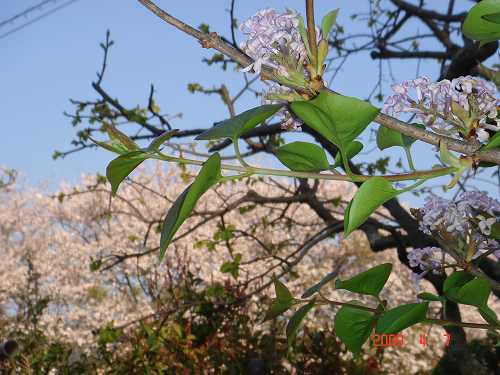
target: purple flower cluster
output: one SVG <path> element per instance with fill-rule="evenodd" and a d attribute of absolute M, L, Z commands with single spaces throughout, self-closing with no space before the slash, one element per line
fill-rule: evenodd
<path fill-rule="evenodd" d="M 456 238 L 461 238 L 467 244 L 467 235 L 478 244 L 478 253 L 492 249 L 496 250 L 495 255 L 500 258 L 500 243 L 487 237 L 491 234 L 491 228 L 497 221 L 497 217 L 500 212 L 500 202 L 488 196 L 485 192 L 477 191 L 469 191 L 461 194 L 456 201 L 452 201 L 433 195 L 426 198 L 426 202 L 424 206 L 420 211 L 422 215 L 420 223 L 420 228 L 424 233 L 429 234 L 433 231 L 443 229 L 452 234 Z"/>
<path fill-rule="evenodd" d="M 385 113 L 396 116 L 402 113 L 415 113 L 418 119 L 434 130 L 446 134 L 455 134 L 458 129 L 464 136 L 475 135 L 480 141 L 484 142 L 488 140 L 490 134 L 485 130 L 500 131 L 500 121 L 497 117 L 497 106 L 499 102 L 496 97 L 497 89 L 494 85 L 482 79 L 470 76 L 461 77 L 451 80 L 444 80 L 432 83 L 428 77 L 423 76 L 416 79 L 392 85 L 393 94 L 387 98 L 383 109 Z"/>
<path fill-rule="evenodd" d="M 263 93 L 263 104 L 271 104 L 286 103 L 290 100 L 285 99 L 287 95 L 293 95 L 293 90 L 281 85 L 277 84 L 271 84 L 268 89 L 268 90 Z M 294 116 L 284 107 L 284 108 L 277 112 L 275 116 L 277 116 L 280 120 L 282 129 L 289 131 L 300 131 L 303 124 L 301 120 Z"/>
<path fill-rule="evenodd" d="M 435 247 L 428 247 L 424 248 L 420 248 L 414 249 L 408 253 L 408 257 L 409 261 L 411 267 L 419 267 L 423 271 L 427 271 L 432 270 L 435 272 L 441 267 L 442 253 L 442 249 Z"/>
<path fill-rule="evenodd" d="M 287 75 L 286 69 L 276 63 L 276 56 L 280 54 L 293 57 L 297 61 L 303 61 L 308 56 L 298 28 L 299 24 L 298 14 L 292 11 L 288 11 L 284 13 L 279 13 L 273 9 L 263 9 L 243 23 L 240 28 L 243 33 L 246 34 L 248 39 L 240 45 L 240 48 L 254 60 L 254 63 L 244 70 L 248 71 L 252 69 L 259 74 L 263 64 L 267 65 L 276 69 L 283 75 Z"/>

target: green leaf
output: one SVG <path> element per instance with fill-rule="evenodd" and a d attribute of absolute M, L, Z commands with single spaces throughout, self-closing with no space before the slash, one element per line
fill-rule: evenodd
<path fill-rule="evenodd" d="M 478 308 L 480 315 L 484 318 L 486 322 L 493 325 L 498 326 L 500 323 L 496 314 L 492 309 L 485 305 Z"/>
<path fill-rule="evenodd" d="M 128 152 L 130 151 L 120 143 L 117 142 L 112 140 L 110 141 L 104 142 L 98 141 L 89 136 L 88 138 L 94 143 L 99 146 L 109 151 L 119 154 L 124 154 Z"/>
<path fill-rule="evenodd" d="M 196 137 L 195 140 L 211 140 L 225 138 L 236 139 L 245 133 L 251 130 L 281 109 L 284 106 L 281 104 L 274 105 L 265 105 L 248 110 L 236 116 L 226 120 L 220 123 Z"/>
<path fill-rule="evenodd" d="M 288 323 L 286 329 L 286 333 L 287 337 L 288 345 L 291 345 L 294 341 L 301 323 L 307 314 L 315 305 L 315 301 L 314 300 L 299 308 L 291 318 Z"/>
<path fill-rule="evenodd" d="M 339 270 L 334 270 L 321 279 L 320 282 L 319 282 L 306 290 L 301 297 L 303 299 L 309 298 L 310 297 L 321 290 L 322 287 L 337 277 Z"/>
<path fill-rule="evenodd" d="M 416 140 L 416 139 L 407 136 L 392 129 L 385 127 L 380 126 L 378 130 L 377 135 L 377 145 L 380 150 L 383 150 L 392 147 L 397 146 L 405 148 L 409 148 Z M 415 126 L 422 129 L 426 127 L 422 124 L 412 124 Z"/>
<path fill-rule="evenodd" d="M 355 276 L 350 279 L 344 281 L 340 280 L 336 280 L 335 287 L 337 289 L 345 289 L 357 293 L 378 296 L 381 290 L 382 290 L 390 275 L 392 270 L 392 264 L 386 263 L 374 267 Z"/>
<path fill-rule="evenodd" d="M 338 146 L 339 140 L 336 129 L 331 122 L 327 114 L 311 102 L 301 101 L 291 102 L 290 106 L 291 110 L 310 127 L 319 133 L 328 140 Z"/>
<path fill-rule="evenodd" d="M 221 161 L 219 153 L 215 153 L 204 163 L 198 175 L 190 186 L 179 196 L 170 209 L 165 219 L 161 233 L 160 244 L 160 259 L 163 259 L 167 248 L 176 232 L 191 213 L 197 202 L 204 193 L 221 179 Z"/>
<path fill-rule="evenodd" d="M 482 16 L 483 20 L 484 19 L 490 22 L 491 22 L 495 23 L 500 24 L 500 12 L 495 13 L 489 14 Z"/>
<path fill-rule="evenodd" d="M 463 34 L 468 38 L 480 41 L 484 44 L 490 42 L 500 39 L 500 25 L 498 22 L 498 14 L 500 11 L 500 2 L 497 0 L 483 0 L 471 8 L 463 24 Z"/>
<path fill-rule="evenodd" d="M 362 346 L 369 337 L 372 330 L 375 318 L 371 312 L 347 306 L 343 306 L 339 310 L 336 315 L 334 320 L 335 334 L 355 356 L 360 352 Z M 350 301 L 351 304 L 362 304 L 357 301 Z"/>
<path fill-rule="evenodd" d="M 275 279 L 274 282 L 276 297 L 277 300 L 282 301 L 293 301 L 293 296 L 286 286 L 277 279 Z"/>
<path fill-rule="evenodd" d="M 468 282 L 474 278 L 470 274 L 465 271 L 456 271 L 447 277 L 443 285 L 443 291 L 446 295 L 453 288 L 459 288 L 466 284 Z"/>
<path fill-rule="evenodd" d="M 493 224 L 491 228 L 491 232 L 489 236 L 491 238 L 496 240 L 500 240 L 500 223 L 496 222 L 498 223 Z"/>
<path fill-rule="evenodd" d="M 157 151 L 163 144 L 165 142 L 168 140 L 177 133 L 178 133 L 178 130 L 171 130 L 165 132 L 153 140 L 150 144 L 147 149 L 149 151 Z"/>
<path fill-rule="evenodd" d="M 276 297 L 272 302 L 270 309 L 267 312 L 264 321 L 270 320 L 275 318 L 291 308 L 293 305 L 294 300 L 293 296 L 290 292 L 285 285 L 278 280 L 274 278 L 274 282 Z"/>
<path fill-rule="evenodd" d="M 426 292 L 422 292 L 417 295 L 418 298 L 422 300 L 429 301 L 436 301 L 441 302 L 445 301 L 445 298 L 440 296 L 435 295 L 431 293 Z"/>
<path fill-rule="evenodd" d="M 399 194 L 399 191 L 393 188 L 390 182 L 381 177 L 372 177 L 363 183 L 358 190 L 346 210 L 346 215 L 344 218 L 344 234 L 346 237 L 366 221 L 369 217 L 378 207 Z"/>
<path fill-rule="evenodd" d="M 310 59 L 312 55 L 309 44 L 308 37 L 306 29 L 304 20 L 302 16 L 298 16 L 299 24 L 298 26 L 299 32 L 301 36 L 302 41 L 306 49 L 307 53 Z"/>
<path fill-rule="evenodd" d="M 322 148 L 315 144 L 297 141 L 285 145 L 279 148 L 276 152 L 277 158 L 288 168 L 293 171 L 319 171 L 329 169 L 329 164 L 325 152 Z"/>
<path fill-rule="evenodd" d="M 448 297 L 456 302 L 460 303 L 474 306 L 479 307 L 487 305 L 488 299 L 491 291 L 491 287 L 488 281 L 481 277 L 477 277 L 472 280 L 466 283 L 462 286 L 458 288 L 451 288 L 447 293 Z"/>
<path fill-rule="evenodd" d="M 293 306 L 293 300 L 287 302 L 278 300 L 277 299 L 273 299 L 273 300 L 270 307 L 265 316 L 263 321 L 266 321 L 271 320 L 277 317 L 282 314 Z"/>
<path fill-rule="evenodd" d="M 113 143 L 122 145 L 122 146 L 128 150 L 135 150 L 139 149 L 138 145 L 134 142 L 125 134 L 120 131 L 115 127 L 112 125 L 108 124 L 104 124 L 102 127 L 107 133 L 110 139 Z"/>
<path fill-rule="evenodd" d="M 354 141 L 347 146 L 346 155 L 349 160 L 356 156 L 363 148 L 363 144 L 358 141 Z M 343 161 L 342 156 L 340 152 L 338 152 L 335 157 L 335 162 L 333 166 L 335 168 L 339 166 L 343 165 Z"/>
<path fill-rule="evenodd" d="M 428 302 L 423 303 L 418 303 L 402 305 L 383 313 L 380 317 L 377 323 L 376 332 L 386 334 L 395 334 L 405 329 L 426 319 L 426 315 L 428 308 Z"/>
<path fill-rule="evenodd" d="M 119 154 L 125 154 L 131 151 L 139 149 L 138 145 L 134 142 L 125 134 L 121 132 L 112 125 L 108 124 L 103 124 L 102 129 L 108 134 L 109 140 L 105 142 L 101 142 L 93 139 L 92 137 L 88 137 L 92 142 L 105 149 L 112 152 Z"/>
<path fill-rule="evenodd" d="M 121 182 L 138 166 L 152 154 L 150 154 L 143 151 L 137 150 L 135 151 L 130 151 L 126 153 L 111 161 L 108 165 L 106 169 L 106 175 L 112 187 L 112 196 L 116 195 L 117 190 Z"/>
<path fill-rule="evenodd" d="M 459 158 L 449 151 L 447 146 L 445 142 L 440 142 L 440 159 L 445 165 L 460 168 L 461 166 L 459 159 Z"/>
<path fill-rule="evenodd" d="M 369 124 L 375 119 L 380 110 L 369 103 L 356 98 L 323 92 L 314 99 L 307 102 L 303 101 L 297 101 L 290 104 L 291 110 L 309 126 L 321 134 L 327 139 L 336 145 L 342 150 L 347 150 L 347 146 L 358 136 L 362 133 Z"/>
<path fill-rule="evenodd" d="M 482 149 L 486 149 L 499 148 L 500 146 L 500 132 L 497 132 L 489 141 Z"/>
<path fill-rule="evenodd" d="M 242 256 L 241 254 L 236 254 L 233 259 L 234 260 L 223 263 L 220 268 L 220 272 L 224 273 L 228 273 L 232 275 L 234 279 L 237 279 L 239 275 L 239 268 Z"/>
<path fill-rule="evenodd" d="M 339 12 L 339 8 L 335 10 L 331 11 L 324 16 L 322 20 L 322 27 L 321 27 L 323 39 L 327 40 L 331 31 L 333 27 L 336 23 L 336 20 Z"/>

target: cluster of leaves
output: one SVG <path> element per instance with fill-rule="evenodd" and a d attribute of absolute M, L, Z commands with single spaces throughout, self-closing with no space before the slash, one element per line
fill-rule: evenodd
<path fill-rule="evenodd" d="M 362 144 L 355 140 L 378 114 L 378 109 L 359 99 L 321 92 L 314 100 L 293 102 L 290 106 L 291 110 L 307 124 L 339 149 L 338 158 L 335 165 L 342 164 L 347 172 L 356 180 L 350 171 L 349 162 L 362 148 Z M 377 333 L 396 333 L 412 325 L 426 320 L 428 302 L 406 305 L 385 311 L 385 304 L 381 302 L 373 312 L 356 307 L 357 301 L 351 301 L 349 306 L 343 306 L 337 314 L 335 322 L 337 334 L 352 352 L 358 353 L 374 327 Z M 167 248 L 179 228 L 188 217 L 199 199 L 207 190 L 224 179 L 221 170 L 221 157 L 215 152 L 203 165 L 197 176 L 174 203 L 166 216 L 161 233 L 160 248 L 160 258 L 164 257 Z M 115 193 L 122 180 L 142 162 L 148 158 L 163 158 L 159 146 L 172 135 L 168 132 L 152 142 L 148 148 L 141 149 L 125 135 L 109 126 L 107 130 L 112 141 L 99 144 L 121 155 L 108 165 L 107 174 Z M 344 221 L 344 235 L 348 235 L 361 226 L 380 205 L 426 180 L 420 180 L 414 185 L 398 190 L 393 187 L 391 182 L 382 177 L 369 177 L 360 187 L 346 209 Z M 316 172 L 333 168 L 329 164 L 325 151 L 317 145 L 303 142 L 293 142 L 280 147 L 276 154 L 279 160 L 293 172 Z M 219 124 L 201 135 L 196 139 L 207 140 L 230 138 L 235 144 L 239 137 L 270 117 L 280 109 L 281 105 L 268 105 L 252 109 Z M 477 306 L 483 317 L 491 324 L 498 325 L 495 313 L 485 305 L 491 289 L 488 282 L 476 277 L 469 285 L 459 284 L 465 289 L 458 294 L 446 293 L 446 297 L 456 302 Z M 385 264 L 344 283 L 338 281 L 336 287 L 377 297 L 390 274 L 391 264 Z M 399 145 L 408 152 L 414 140 L 395 132 L 382 128 L 376 140 L 381 149 Z M 300 308 L 291 320 L 287 331 L 289 339 L 293 338 L 299 323 L 317 302 L 313 300 Z M 458 177 L 463 170 L 463 163 L 442 148 L 441 153 L 443 161 L 450 164 Z M 280 306 L 273 309 L 280 312 L 289 308 L 295 303 L 290 293 L 277 293 Z M 225 271 L 236 274 L 238 265 L 228 264 Z M 481 294 L 481 301 L 469 301 L 471 292 L 476 299 Z M 478 288 L 482 288 L 483 293 L 478 293 Z"/>
<path fill-rule="evenodd" d="M 439 296 L 425 292 L 417 296 L 424 302 L 407 304 L 388 309 L 386 300 L 381 300 L 379 296 L 390 275 L 392 268 L 392 264 L 386 263 L 374 267 L 347 280 L 335 280 L 335 289 L 346 290 L 350 292 L 374 297 L 377 307 L 371 307 L 364 305 L 358 300 L 351 300 L 347 302 L 330 301 L 321 294 L 321 288 L 336 278 L 333 274 L 325 276 L 319 283 L 311 287 L 298 299 L 294 298 L 290 291 L 279 281 L 275 279 L 275 288 L 276 296 L 266 318 L 274 318 L 294 307 L 300 306 L 289 320 L 286 331 L 289 343 L 294 341 L 301 323 L 309 312 L 316 307 L 324 305 L 341 306 L 335 315 L 334 326 L 336 335 L 352 353 L 359 354 L 363 345 L 373 333 L 380 334 L 396 334 L 418 323 L 433 323 L 427 316 L 430 302 L 440 302 L 445 310 L 447 300 L 476 307 L 481 316 L 494 328 L 500 328 L 500 323 L 494 311 L 487 305 L 491 290 L 490 284 L 481 277 L 474 277 L 463 271 L 456 271 L 447 278 L 444 284 L 444 296 Z"/>
<path fill-rule="evenodd" d="M 416 171 L 411 158 L 411 147 L 415 140 L 396 131 L 382 127 L 377 133 L 377 144 L 380 150 L 392 147 L 401 147 L 407 155 L 410 168 L 414 173 L 404 178 L 417 182 L 402 189 L 396 189 L 390 176 L 364 176 L 353 173 L 350 162 L 363 148 L 363 144 L 356 139 L 379 114 L 379 110 L 366 101 L 333 93 L 317 85 L 323 69 L 324 55 L 314 55 L 308 43 L 305 27 L 302 20 L 300 27 L 303 40 L 312 64 L 309 90 L 315 95 L 303 94 L 309 100 L 299 100 L 289 103 L 287 109 L 307 126 L 338 150 L 334 163 L 330 164 L 325 150 L 314 143 L 296 142 L 283 145 L 276 150 L 276 156 L 289 170 L 279 172 L 284 176 L 320 179 L 327 176 L 320 171 L 337 172 L 336 167 L 342 167 L 346 173 L 345 179 L 360 184 L 359 188 L 346 209 L 344 219 L 344 235 L 347 236 L 364 224 L 381 205 L 403 193 L 412 190 L 430 178 L 451 174 L 455 175 L 449 187 L 453 187 L 464 172 L 475 167 L 472 156 L 458 158 L 449 152 L 445 143 L 441 143 L 440 154 L 443 167 L 420 173 Z M 230 140 L 234 145 L 241 167 L 223 166 L 219 153 L 213 153 L 204 163 L 163 154 L 160 147 L 173 133 L 168 131 L 156 139 L 146 148 L 141 148 L 127 136 L 110 125 L 105 128 L 111 140 L 106 143 L 94 141 L 99 145 L 120 155 L 107 167 L 107 174 L 114 194 L 123 180 L 146 159 L 156 159 L 184 164 L 202 165 L 198 175 L 173 204 L 166 216 L 162 226 L 159 252 L 161 260 L 179 228 L 188 217 L 203 194 L 219 182 L 260 174 L 271 174 L 276 172 L 250 166 L 243 160 L 238 148 L 238 139 L 277 113 L 283 104 L 258 106 L 220 123 L 198 136 L 196 140 Z M 379 300 L 379 294 L 388 279 L 392 268 L 391 264 L 383 264 L 346 281 L 337 280 L 335 288 L 375 297 L 378 303 L 374 308 L 361 305 L 359 301 L 353 300 L 342 305 L 335 318 L 335 332 L 350 351 L 357 354 L 374 329 L 376 333 L 389 334 L 397 333 L 417 323 L 437 323 L 432 319 L 427 318 L 429 303 L 435 301 L 443 303 L 448 300 L 477 307 L 480 314 L 494 329 L 498 328 L 498 320 L 495 313 L 486 305 L 491 289 L 489 282 L 481 277 L 474 277 L 463 271 L 456 271 L 446 279 L 443 296 L 424 294 L 419 297 L 426 302 L 403 305 L 387 310 L 387 302 Z M 464 25 L 465 34 L 484 43 L 498 38 L 498 23 L 497 2 L 485 0 L 472 10 Z M 295 305 L 304 303 L 290 320 L 287 327 L 288 343 L 293 341 L 300 323 L 311 309 L 320 304 L 338 304 L 316 296 L 306 301 L 294 299 L 285 286 L 276 281 L 276 300 L 271 309 L 269 317 L 274 317 Z M 328 35 L 335 21 L 336 12 L 332 12 L 326 18 L 322 31 Z M 240 258 L 236 258 L 234 262 L 225 265 L 224 271 L 236 277 Z M 500 140 L 498 133 L 483 149 L 498 148 Z M 321 286 L 330 280 L 325 281 L 314 287 L 301 298 L 308 298 L 319 292 Z M 223 176 L 223 170 L 237 171 L 242 174 Z M 424 126 L 414 124 L 416 129 Z M 483 31 L 483 23 L 487 23 Z"/>

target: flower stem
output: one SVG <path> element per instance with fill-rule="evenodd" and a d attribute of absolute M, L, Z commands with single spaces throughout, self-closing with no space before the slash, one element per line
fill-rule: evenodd
<path fill-rule="evenodd" d="M 407 158 L 407 162 L 408 160 L 409 167 L 412 171 L 416 171 L 413 160 L 410 147 L 404 147 Z"/>
<path fill-rule="evenodd" d="M 314 0 L 306 0 L 306 12 L 307 22 L 308 40 L 310 47 L 311 52 L 313 61 L 311 61 L 311 65 L 316 68 L 318 57 L 318 50 L 317 45 L 316 30 L 314 12 Z"/>
<path fill-rule="evenodd" d="M 236 156 L 241 165 L 248 168 L 252 168 L 251 167 L 244 159 L 240 151 L 239 145 L 239 141 L 236 137 L 236 139 L 233 139 L 233 143 Z"/>
<path fill-rule="evenodd" d="M 227 164 L 222 164 L 220 169 L 224 170 L 244 173 L 246 176 L 255 174 L 273 176 L 277 176 L 301 178 L 320 180 L 330 180 L 354 182 L 363 182 L 375 176 L 372 176 L 331 174 L 308 172 L 304 172 L 266 168 L 262 168 L 250 166 L 249 167 Z M 403 181 L 421 179 L 427 179 L 449 174 L 454 168 L 446 167 L 430 170 L 418 171 L 410 173 L 379 176 L 390 181 Z M 200 160 L 186 159 L 188 158 L 170 156 L 160 152 L 151 157 L 154 159 L 190 165 L 202 166 L 204 162 Z M 416 183 L 419 184 L 423 183 L 423 180 Z"/>
<path fill-rule="evenodd" d="M 470 328 L 483 329 L 499 329 L 500 327 L 494 325 L 477 323 L 462 322 L 458 322 L 441 319 L 434 319 L 430 318 L 420 322 L 426 324 L 432 324 L 444 326 L 457 326 Z M 359 305 L 351 303 L 331 300 L 325 297 L 320 293 L 321 300 L 317 301 L 321 304 L 339 306 L 344 306 L 356 309 L 361 310 L 367 311 L 375 313 L 380 313 L 381 311 L 377 309 L 368 307 L 363 305 Z M 301 302 L 311 302 L 308 300 L 301 300 Z"/>
<path fill-rule="evenodd" d="M 469 328 L 484 329 L 499 329 L 499 327 L 494 325 L 477 323 L 460 322 L 450 321 L 442 319 L 426 319 L 421 323 L 428 324 L 432 324 L 444 326 L 456 326 Z"/>

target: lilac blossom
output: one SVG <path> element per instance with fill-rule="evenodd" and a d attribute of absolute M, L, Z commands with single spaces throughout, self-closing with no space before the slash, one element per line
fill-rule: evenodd
<path fill-rule="evenodd" d="M 436 273 L 441 268 L 442 262 L 442 249 L 435 247 L 426 247 L 424 248 L 416 248 L 409 252 L 408 256 L 409 262 L 411 267 L 419 267 L 423 271 L 427 271 L 432 270 Z"/>
<path fill-rule="evenodd" d="M 433 195 L 427 197 L 424 207 L 420 210 L 421 218 L 419 225 L 421 230 L 425 233 L 430 235 L 436 231 L 444 230 L 453 235 L 453 237 L 462 239 L 464 243 L 473 239 L 477 246 L 477 251 L 476 256 L 486 251 L 492 250 L 495 251 L 495 255 L 500 256 L 500 244 L 496 241 L 488 237 L 491 233 L 491 228 L 498 221 L 497 217 L 500 211 L 500 202 L 490 197 L 484 192 L 475 190 L 462 193 L 455 202 Z M 469 240 L 466 236 L 470 236 Z"/>
<path fill-rule="evenodd" d="M 268 90 L 263 93 L 263 104 L 271 104 L 286 103 L 293 100 L 292 96 L 296 95 L 293 91 L 287 87 L 277 84 L 271 84 L 268 89 Z M 303 124 L 301 120 L 294 116 L 284 107 L 284 108 L 277 112 L 276 117 L 277 115 L 281 122 L 281 126 L 284 130 L 291 131 L 300 131 Z"/>
<path fill-rule="evenodd" d="M 243 23 L 240 28 L 243 33 L 249 38 L 246 41 L 240 44 L 240 48 L 254 60 L 254 63 L 247 67 L 246 72 L 252 69 L 259 74 L 263 64 L 267 65 L 278 70 L 282 75 L 287 76 L 287 71 L 277 63 L 276 58 L 279 54 L 293 57 L 296 61 L 301 62 L 306 59 L 307 53 L 299 31 L 299 17 L 297 13 L 293 11 L 288 11 L 284 13 L 279 13 L 273 9 L 263 9 Z"/>
<path fill-rule="evenodd" d="M 469 76 L 461 77 L 451 80 L 444 80 L 432 83 L 428 77 L 424 76 L 392 86 L 393 94 L 387 98 L 383 109 L 385 113 L 396 116 L 402 113 L 414 113 L 420 121 L 437 132 L 450 135 L 459 131 L 464 137 L 475 136 L 479 141 L 486 142 L 490 135 L 488 131 L 496 132 L 500 130 L 497 108 L 499 102 L 496 97 L 497 91 L 495 85 L 480 78 Z"/>

